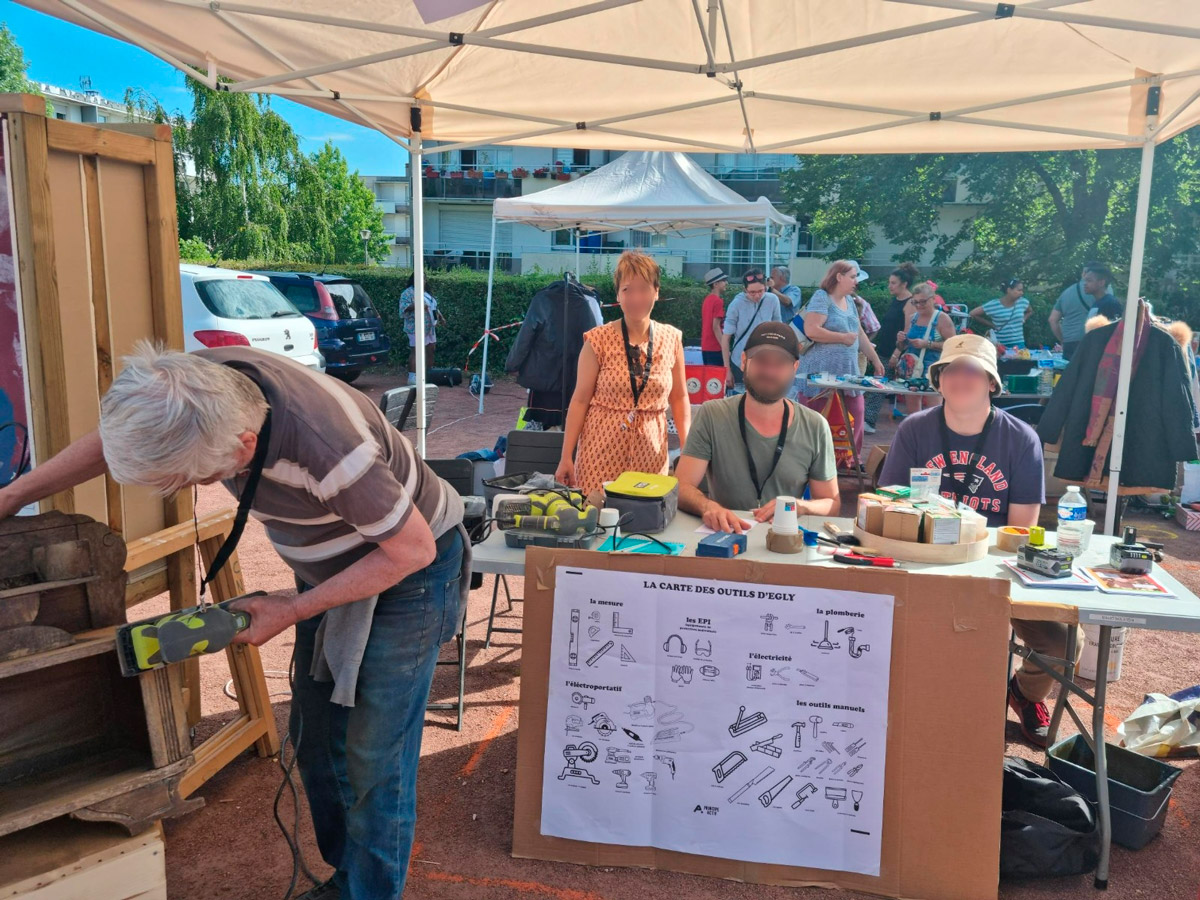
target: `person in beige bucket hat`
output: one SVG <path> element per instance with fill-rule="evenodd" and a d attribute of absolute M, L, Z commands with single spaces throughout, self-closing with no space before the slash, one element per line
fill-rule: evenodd
<path fill-rule="evenodd" d="M 944 400 L 941 405 L 910 415 L 900 424 L 880 474 L 880 484 L 909 484 L 911 468 L 933 468 L 942 470 L 940 493 L 985 515 L 991 527 L 1037 525 L 1044 496 L 1044 472 L 1041 440 L 1029 425 L 992 403 L 1002 390 L 995 346 L 981 335 L 963 334 L 946 339 L 940 357 L 929 366 L 930 381 Z M 1055 682 L 1035 665 L 1026 660 L 1009 681 L 1008 705 L 1017 715 L 1020 732 L 1031 744 L 1046 747 L 1050 717 L 1045 701 Z M 1050 657 L 1065 658 L 1068 626 L 1059 623 L 1012 620 L 1017 637 L 1029 648 Z M 1085 645 L 1077 634 L 1077 652 Z"/>

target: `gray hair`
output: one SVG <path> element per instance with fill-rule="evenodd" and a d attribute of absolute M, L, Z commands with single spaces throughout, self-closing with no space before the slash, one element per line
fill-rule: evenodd
<path fill-rule="evenodd" d="M 779 272 L 790 284 L 791 278 L 791 273 L 789 267 L 784 265 L 777 265 L 772 267 L 772 273 Z"/>
<path fill-rule="evenodd" d="M 936 295 L 936 290 L 933 285 L 926 281 L 924 281 L 912 286 L 911 290 L 914 295 L 928 296 L 933 297 Z"/>
<path fill-rule="evenodd" d="M 259 432 L 269 408 L 261 391 L 249 378 L 224 364 L 139 341 L 102 400 L 99 430 L 108 469 L 117 483 L 149 486 L 165 496 L 189 485 L 232 473 L 234 456 L 241 446 L 240 435 L 246 431 Z"/>

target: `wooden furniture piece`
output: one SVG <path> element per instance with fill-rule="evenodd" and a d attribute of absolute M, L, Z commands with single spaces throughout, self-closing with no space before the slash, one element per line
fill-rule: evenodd
<path fill-rule="evenodd" d="M 114 632 L 123 621 L 124 545 L 109 529 L 82 516 L 55 513 L 0 521 L 0 569 L 12 595 L 5 602 L 36 596 L 37 601 L 25 647 L 12 649 L 0 663 L 0 836 L 67 814 L 80 819 L 115 822 L 136 835 L 158 819 L 196 809 L 203 801 L 185 802 L 180 793 L 180 780 L 193 761 L 181 697 L 180 669 L 169 667 L 128 678 L 121 675 Z M 37 628 L 48 628 L 67 636 L 46 649 Z M 68 573 L 47 570 L 47 558 L 71 567 Z"/>
<path fill-rule="evenodd" d="M 85 897 L 109 900 L 167 900 L 164 839 L 161 825 L 156 823 L 143 832 L 132 837 L 108 825 L 57 819 L 0 839 L 0 897 L 16 900 L 78 900 Z"/>
<path fill-rule="evenodd" d="M 181 796 L 188 797 L 227 764 L 252 745 L 260 757 L 270 757 L 279 752 L 280 743 L 258 648 L 247 644 L 232 644 L 226 651 L 240 715 L 194 749 L 194 765 L 183 776 L 180 787 Z M 195 522 L 181 524 L 129 544 L 126 568 L 131 571 L 142 569 L 178 551 L 182 547 L 198 543 L 205 568 L 209 566 L 232 526 L 235 513 L 232 509 L 209 515 Z M 235 597 L 245 592 L 238 558 L 235 551 L 211 584 L 212 602 L 220 602 Z M 198 679 L 181 689 L 188 696 L 188 704 L 199 703 L 199 683 Z M 183 670 L 182 665 L 168 668 Z"/>

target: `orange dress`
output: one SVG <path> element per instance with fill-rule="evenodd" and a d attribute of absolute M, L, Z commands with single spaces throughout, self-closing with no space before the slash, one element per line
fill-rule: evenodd
<path fill-rule="evenodd" d="M 635 411 L 620 319 L 589 330 L 584 337 L 598 358 L 599 368 L 595 390 L 587 411 L 576 458 L 576 477 L 579 486 L 586 494 L 601 489 L 604 482 L 613 480 L 625 470 L 664 474 L 668 472 L 667 411 L 675 366 L 682 348 L 681 331 L 672 326 L 653 321 L 653 356 L 650 374 Z M 636 346 L 644 365 L 647 344 Z"/>

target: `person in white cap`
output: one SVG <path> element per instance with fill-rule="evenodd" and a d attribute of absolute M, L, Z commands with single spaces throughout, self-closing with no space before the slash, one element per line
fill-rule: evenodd
<path fill-rule="evenodd" d="M 930 381 L 943 398 L 943 404 L 908 416 L 899 426 L 880 475 L 880 484 L 908 484 L 912 468 L 932 467 L 942 470 L 941 494 L 984 514 L 990 526 L 1031 526 L 1037 524 L 1044 497 L 1043 445 L 1032 427 L 993 404 L 993 398 L 1002 392 L 995 346 L 981 335 L 963 334 L 946 339 L 940 357 L 929 366 Z M 1045 703 L 1054 679 L 1026 661 L 1010 680 L 1008 702 L 1018 716 L 1021 732 L 1032 744 L 1046 746 L 1050 717 Z M 1047 656 L 1065 658 L 1068 626 L 1059 623 L 1013 620 L 1014 631 L 1027 647 Z M 1076 646 L 1082 651 L 1082 636 Z"/>
<path fill-rule="evenodd" d="M 706 272 L 704 278 L 710 292 L 704 299 L 701 312 L 702 323 L 701 334 L 701 343 L 702 360 L 705 366 L 725 366 L 721 342 L 722 327 L 725 316 L 724 303 L 721 294 L 728 287 L 729 277 L 721 267 L 713 267 Z"/>

